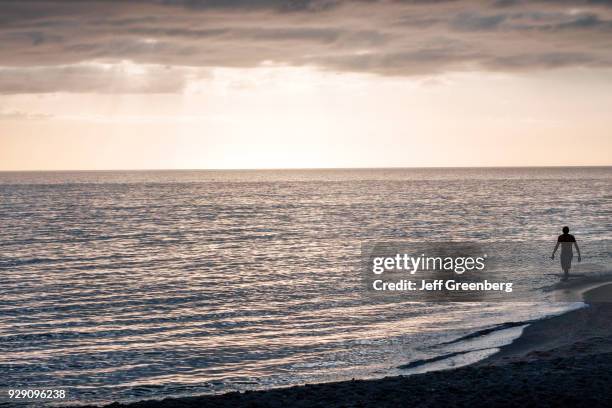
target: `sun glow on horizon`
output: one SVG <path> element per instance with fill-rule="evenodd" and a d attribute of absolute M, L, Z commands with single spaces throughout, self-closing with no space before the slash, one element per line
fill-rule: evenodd
<path fill-rule="evenodd" d="M 193 69 L 181 93 L 117 94 L 112 92 L 0 95 L 0 124 L 2 128 L 0 159 L 1 170 L 52 169 L 251 168 L 419 167 L 440 166 L 610 165 L 607 153 L 611 147 L 606 106 L 612 106 L 612 98 L 603 85 L 611 73 L 603 70 L 587 77 L 578 69 L 535 75 L 468 72 L 406 78 L 358 73 L 341 73 L 309 67 L 292 67 L 268 63 L 256 68 L 235 68 Z M 102 64 L 103 68 L 122 81 L 134 81 L 146 84 L 159 74 L 160 66 L 124 62 Z"/>

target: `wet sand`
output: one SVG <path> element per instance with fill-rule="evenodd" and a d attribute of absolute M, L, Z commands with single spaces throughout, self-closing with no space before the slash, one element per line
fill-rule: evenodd
<path fill-rule="evenodd" d="M 612 283 L 608 283 L 583 292 L 583 299 L 590 306 L 558 316 L 536 322 L 525 329 L 522 335 L 511 344 L 501 348 L 500 352 L 481 362 L 477 365 L 503 364 L 518 361 L 529 362 L 559 358 L 582 357 L 597 354 L 612 352 Z"/>
<path fill-rule="evenodd" d="M 404 406 L 427 407 L 489 407 L 546 406 L 607 407 L 612 406 L 612 302 L 612 282 L 585 291 L 583 295 L 588 307 L 536 322 L 527 327 L 520 338 L 491 357 L 472 366 L 405 377 L 392 377 L 376 380 L 361 380 L 309 385 L 263 391 L 259 391 L 141 402 L 126 405 L 115 403 L 107 407 L 152 408 L 186 408 L 205 407 L 209 408 L 304 407 L 397 407 Z"/>

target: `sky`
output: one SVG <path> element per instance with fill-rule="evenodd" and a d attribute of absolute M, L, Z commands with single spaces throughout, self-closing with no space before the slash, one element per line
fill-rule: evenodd
<path fill-rule="evenodd" d="M 0 170 L 202 169 L 380 167 L 533 166 L 612 165 L 612 1 L 538 1 L 310 0 L 0 1 Z"/>

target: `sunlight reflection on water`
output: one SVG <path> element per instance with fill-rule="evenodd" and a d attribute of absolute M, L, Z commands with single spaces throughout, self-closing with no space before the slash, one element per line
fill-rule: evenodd
<path fill-rule="evenodd" d="M 571 224 L 582 241 L 610 239 L 612 169 L 324 170 L 319 171 L 0 173 L 0 269 L 3 295 L 0 301 L 0 367 L 5 385 L 58 386 L 71 387 L 81 401 L 109 401 L 216 392 L 357 377 L 381 376 L 403 363 L 432 355 L 433 345 L 488 325 L 531 318 L 561 310 L 561 305 L 538 308 L 514 305 L 381 303 L 363 295 L 358 267 L 361 242 L 374 239 L 459 240 L 493 241 L 503 239 L 554 241 L 560 225 Z"/>

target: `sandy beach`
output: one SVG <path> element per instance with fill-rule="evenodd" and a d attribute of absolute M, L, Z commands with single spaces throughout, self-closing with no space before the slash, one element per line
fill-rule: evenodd
<path fill-rule="evenodd" d="M 445 406 L 449 407 L 470 406 L 505 407 L 526 406 L 610 406 L 612 399 L 612 305 L 612 283 L 604 283 L 581 293 L 588 306 L 568 313 L 535 322 L 526 328 L 521 337 L 489 358 L 474 365 L 455 369 L 402 377 L 389 377 L 377 380 L 357 380 L 333 383 L 316 384 L 269 390 L 153 401 L 146 401 L 129 404 L 114 403 L 106 407 L 153 408 L 204 407 L 388 407 L 407 406 L 428 407 Z"/>

